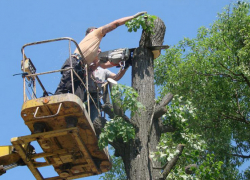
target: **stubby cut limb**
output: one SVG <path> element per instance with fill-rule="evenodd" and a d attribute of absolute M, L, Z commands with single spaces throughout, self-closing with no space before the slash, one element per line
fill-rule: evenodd
<path fill-rule="evenodd" d="M 156 106 L 154 115 L 154 119 L 158 119 L 159 118 L 164 114 L 168 111 L 167 110 L 166 105 L 171 102 L 171 101 L 173 98 L 173 94 L 169 93 L 165 96 L 164 97 L 160 103 Z"/>

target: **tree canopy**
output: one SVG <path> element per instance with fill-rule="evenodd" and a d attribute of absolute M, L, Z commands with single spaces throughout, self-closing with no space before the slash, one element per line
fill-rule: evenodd
<path fill-rule="evenodd" d="M 240 1 L 236 4 L 230 5 L 226 7 L 224 12 L 218 14 L 218 18 L 210 28 L 201 27 L 198 31 L 197 37 L 193 39 L 185 38 L 176 45 L 166 51 L 166 55 L 159 58 L 155 63 L 155 80 L 157 85 L 161 87 L 160 91 L 162 95 L 170 92 L 183 98 L 174 110 L 172 106 L 174 116 L 166 116 L 164 122 L 175 126 L 179 134 L 187 132 L 197 134 L 204 144 L 204 149 L 205 154 L 213 154 L 215 160 L 223 162 L 222 169 L 224 166 L 224 177 L 234 177 L 234 179 L 242 178 L 238 173 L 236 168 L 250 158 L 250 138 L 249 114 L 250 98 L 250 73 L 249 69 L 250 61 L 250 26 L 249 3 Z M 201 152 L 196 163 L 201 164 L 205 161 L 205 156 Z M 191 112 L 184 108 L 180 109 L 180 104 L 187 106 L 187 101 L 192 110 Z M 176 114 L 184 114 L 181 121 L 176 121 Z M 176 140 L 173 136 L 171 140 Z M 183 138 L 183 134 L 179 137 Z M 188 139 L 189 143 L 193 143 Z"/>

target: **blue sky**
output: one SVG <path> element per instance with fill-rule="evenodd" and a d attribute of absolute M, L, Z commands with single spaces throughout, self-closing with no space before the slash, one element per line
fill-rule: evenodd
<path fill-rule="evenodd" d="M 218 12 L 222 12 L 224 6 L 236 1 L 230 0 L 133 0 L 122 1 L 112 0 L 103 1 L 99 0 L 94 1 L 72 0 L 45 0 L 41 1 L 35 0 L 0 0 L 0 22 L 1 26 L 0 41 L 0 55 L 2 64 L 0 67 L 0 74 L 2 78 L 0 100 L 1 98 L 0 111 L 1 116 L 0 127 L 1 136 L 0 141 L 0 145 L 9 145 L 12 137 L 22 136 L 31 134 L 29 130 L 24 123 L 20 115 L 23 99 L 23 88 L 21 76 L 14 76 L 12 74 L 21 73 L 20 64 L 22 57 L 21 52 L 21 48 L 24 44 L 32 42 L 63 37 L 70 37 L 80 42 L 84 36 L 86 29 L 91 26 L 99 27 L 117 19 L 127 16 L 133 15 L 141 11 L 146 11 L 150 14 L 158 16 L 165 22 L 166 30 L 164 44 L 172 46 L 185 37 L 192 38 L 196 36 L 198 28 L 202 26 L 208 27 L 216 20 Z M 59 69 L 69 54 L 67 42 L 58 42 L 53 44 L 32 46 L 25 49 L 26 55 L 31 58 L 37 69 L 37 72 L 41 72 Z M 129 48 L 138 47 L 141 34 L 141 30 L 135 33 L 128 33 L 126 26 L 121 26 L 106 36 L 101 43 L 101 49 L 104 51 L 119 48 L 127 47 Z M 29 171 L 27 167 L 19 167 L 9 171 L 0 178 L 7 180 L 19 179 L 34 180 L 33 176 Z M 47 90 L 53 93 L 59 81 L 60 76 L 53 77 L 46 75 L 41 79 Z M 119 83 L 131 85 L 131 72 L 130 69 Z M 53 175 L 51 170 L 44 170 L 47 176 L 46 177 Z M 84 179 L 98 179 L 98 177 L 90 177 Z M 119 70 L 112 68 L 113 73 Z"/>

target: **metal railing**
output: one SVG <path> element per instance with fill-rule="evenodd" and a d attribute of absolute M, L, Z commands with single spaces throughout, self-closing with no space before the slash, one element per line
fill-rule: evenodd
<path fill-rule="evenodd" d="M 28 77 L 32 77 L 36 79 L 40 85 L 45 95 L 48 95 L 46 90 L 38 76 L 40 75 L 58 72 L 70 70 L 71 72 L 72 89 L 72 93 L 75 94 L 74 86 L 73 73 L 72 60 L 71 53 L 72 55 L 71 48 L 71 42 L 73 42 L 78 50 L 83 60 L 84 58 L 83 54 L 79 46 L 75 40 L 71 38 L 67 37 L 63 37 L 61 38 L 51 39 L 49 40 L 39 41 L 31 43 L 25 44 L 21 49 L 23 61 L 22 60 L 22 65 L 24 74 L 23 79 L 23 91 L 24 103 L 27 99 L 26 91 L 26 87 L 25 78 Z M 70 64 L 70 68 L 57 70 L 40 73 L 29 74 L 25 74 L 25 60 L 27 59 L 24 49 L 29 46 L 47 43 L 52 42 L 61 41 L 64 40 L 68 40 L 69 42 L 69 54 Z M 87 63 L 84 62 L 85 66 L 86 78 L 86 83 L 85 87 L 87 92 L 88 113 L 90 114 L 90 105 L 89 101 L 90 95 L 88 89 L 88 72 Z M 37 94 L 36 93 L 36 84 L 34 79 L 33 90 L 34 88 L 33 95 Z"/>

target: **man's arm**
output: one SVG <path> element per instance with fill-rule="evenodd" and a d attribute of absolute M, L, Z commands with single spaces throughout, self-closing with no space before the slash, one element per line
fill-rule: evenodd
<path fill-rule="evenodd" d="M 109 75 L 109 78 L 116 80 L 114 81 L 119 81 L 124 75 L 125 74 L 127 69 L 124 69 L 120 70 L 118 74 L 112 73 Z"/>
<path fill-rule="evenodd" d="M 102 34 L 104 35 L 109 32 L 115 29 L 119 26 L 125 24 L 125 22 L 129 21 L 130 20 L 146 13 L 148 12 L 140 12 L 136 14 L 135 15 L 122 18 L 114 21 L 102 27 Z"/>
<path fill-rule="evenodd" d="M 99 66 L 103 68 L 104 69 L 112 67 L 114 67 L 114 65 L 113 65 L 108 61 L 105 63 L 100 63 L 99 61 Z"/>

